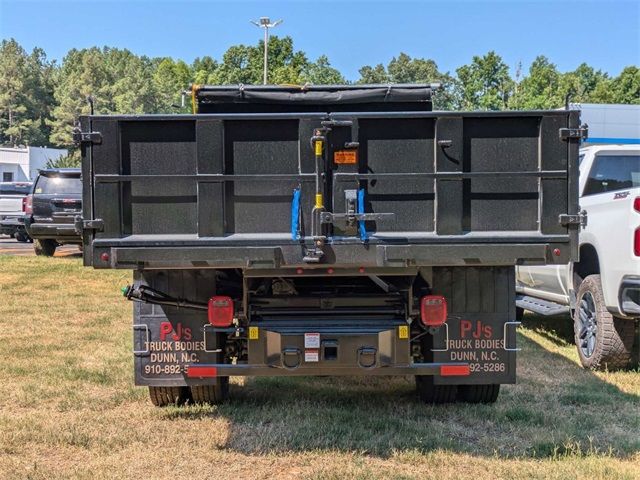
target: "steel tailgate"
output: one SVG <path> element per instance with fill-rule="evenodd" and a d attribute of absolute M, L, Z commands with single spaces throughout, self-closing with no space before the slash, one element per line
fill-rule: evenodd
<path fill-rule="evenodd" d="M 316 173 L 312 136 L 321 125 L 333 125 L 328 134 L 320 173 L 326 212 L 347 216 L 354 194 L 359 212 L 385 214 L 374 220 L 325 225 L 326 245 L 321 265 L 401 267 L 428 265 L 498 265 L 564 263 L 577 257 L 577 223 L 560 215 L 577 214 L 578 139 L 570 133 L 579 126 L 579 111 L 533 111 L 529 112 L 375 112 L 97 116 L 81 117 L 81 129 L 89 134 L 82 143 L 84 192 L 83 196 L 84 262 L 97 268 L 293 268 L 304 265 L 304 249 L 314 244 L 310 235 Z"/>

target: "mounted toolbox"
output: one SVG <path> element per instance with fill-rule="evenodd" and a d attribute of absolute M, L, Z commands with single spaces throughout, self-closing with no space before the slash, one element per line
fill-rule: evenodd
<path fill-rule="evenodd" d="M 580 131 L 578 111 L 431 112 L 432 85 L 302 87 L 192 87 L 193 115 L 92 116 L 81 118 L 84 190 L 83 215 L 77 225 L 84 230 L 84 262 L 97 268 L 133 268 L 135 282 L 124 293 L 136 303 L 134 333 L 137 384 L 150 385 L 156 404 L 172 387 L 181 399 L 208 389 L 221 398 L 229 375 L 415 374 L 423 400 L 443 401 L 455 398 L 495 400 L 498 384 L 515 382 L 514 265 L 519 264 L 560 264 L 576 258 L 578 223 L 562 220 L 577 213 L 577 162 L 579 137 L 566 131 Z M 221 326 L 210 318 L 226 319 Z"/>

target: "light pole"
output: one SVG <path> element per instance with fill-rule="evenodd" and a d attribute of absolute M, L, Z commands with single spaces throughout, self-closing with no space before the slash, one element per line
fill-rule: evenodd
<path fill-rule="evenodd" d="M 267 83 L 268 59 L 268 34 L 269 28 L 273 28 L 282 23 L 284 20 L 278 20 L 272 23 L 269 17 L 262 17 L 257 21 L 252 20 L 251 22 L 255 25 L 260 28 L 264 28 L 264 61 L 263 84 L 266 85 Z"/>

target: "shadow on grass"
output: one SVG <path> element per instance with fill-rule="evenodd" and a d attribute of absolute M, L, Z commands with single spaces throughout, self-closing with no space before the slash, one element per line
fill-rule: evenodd
<path fill-rule="evenodd" d="M 556 345 L 563 347 L 569 344 L 573 345 L 574 341 L 573 321 L 569 315 L 543 316 L 530 314 L 526 314 L 522 321 L 522 325 L 526 328 L 532 330 Z"/>
<path fill-rule="evenodd" d="M 246 379 L 244 386 L 232 385 L 231 401 L 218 407 L 190 406 L 164 410 L 166 418 L 201 419 L 211 416 L 221 417 L 228 421 L 230 430 L 225 448 L 245 453 L 278 453 L 296 451 L 330 450 L 365 453 L 382 457 L 404 452 L 423 453 L 436 450 L 446 450 L 490 457 L 544 458 L 565 456 L 608 455 L 624 458 L 640 451 L 640 437 L 636 434 L 640 426 L 640 396 L 626 393 L 558 353 L 547 351 L 536 341 L 519 334 L 519 342 L 522 349 L 518 363 L 519 384 L 503 386 L 497 403 L 490 405 L 458 404 L 435 406 L 421 404 L 416 397 L 413 377 L 279 377 Z M 560 322 L 530 318 L 525 323 L 527 328 L 563 347 L 574 348 Z M 638 375 L 633 372 L 623 372 L 615 375 Z"/>

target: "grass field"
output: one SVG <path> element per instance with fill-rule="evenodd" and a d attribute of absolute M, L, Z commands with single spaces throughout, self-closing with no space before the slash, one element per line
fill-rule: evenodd
<path fill-rule="evenodd" d="M 133 386 L 131 343 L 131 304 L 122 299 L 118 289 L 130 280 L 130 271 L 95 271 L 82 267 L 79 259 L 62 258 L 0 257 L 0 476 L 4 478 L 233 478 L 536 478 L 640 478 L 640 376 L 639 372 L 591 373 L 578 366 L 568 321 L 551 321 L 528 317 L 519 334 L 518 384 L 504 387 L 496 405 L 457 405 L 438 407 L 423 405 L 416 400 L 412 378 L 317 378 L 232 380 L 232 401 L 219 407 L 188 406 L 159 409 L 149 403 L 146 389 Z"/>

